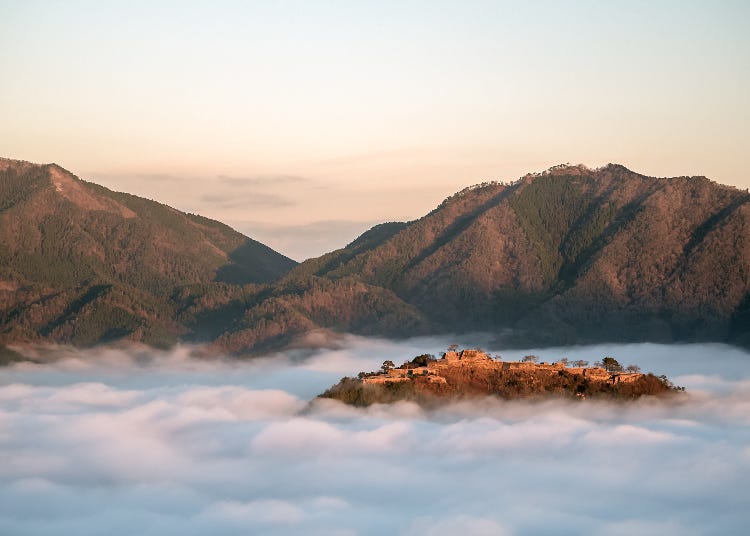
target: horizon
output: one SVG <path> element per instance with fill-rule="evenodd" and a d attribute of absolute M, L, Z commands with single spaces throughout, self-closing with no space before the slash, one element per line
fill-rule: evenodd
<path fill-rule="evenodd" d="M 4 156 L 35 162 L 55 162 L 84 179 L 217 219 L 299 261 L 341 247 L 378 222 L 414 220 L 466 185 L 492 180 L 506 181 L 565 162 L 582 162 L 594 168 L 615 161 L 649 176 L 701 176 L 742 189 L 750 187 L 744 167 L 750 136 L 745 126 L 750 118 L 750 44 L 743 24 L 750 12 L 748 3 L 728 1 L 717 4 L 666 2 L 655 5 L 544 2 L 520 6 L 507 2 L 312 3 L 292 2 L 253 4 L 227 2 L 206 6 L 194 3 L 117 4 L 83 1 L 61 5 L 53 2 L 0 3 L 0 69 L 6 82 L 0 90 L 4 118 L 0 131 Z"/>

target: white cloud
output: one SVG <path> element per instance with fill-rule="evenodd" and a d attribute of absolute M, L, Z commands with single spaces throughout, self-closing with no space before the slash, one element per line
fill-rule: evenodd
<path fill-rule="evenodd" d="M 393 453 L 405 447 L 409 440 L 410 425 L 400 422 L 384 424 L 373 429 L 352 431 L 345 430 L 333 424 L 311 419 L 298 418 L 286 421 L 271 423 L 257 435 L 252 444 L 252 452 L 266 455 L 307 456 L 347 455 L 352 452 L 386 452 Z"/>
<path fill-rule="evenodd" d="M 459 402 L 437 410 L 424 410 L 412 403 L 355 408 L 330 400 L 307 401 L 346 374 L 376 368 L 387 357 L 404 360 L 423 352 L 437 353 L 448 339 L 421 339 L 398 343 L 344 336 L 333 350 L 297 351 L 254 361 L 194 360 L 190 346 L 163 353 L 144 349 L 52 350 L 59 359 L 43 366 L 22 364 L 0 370 L 0 534 L 28 535 L 65 534 L 223 535 L 266 534 L 540 534 L 563 532 L 581 534 L 642 534 L 739 533 L 746 527 L 750 452 L 747 446 L 750 409 L 749 354 L 727 349 L 726 363 L 714 345 L 709 376 L 696 369 L 704 349 L 698 345 L 675 349 L 652 345 L 580 349 L 582 354 L 642 355 L 654 370 L 699 387 L 674 401 L 644 399 L 631 404 L 499 401 L 491 398 Z"/>
<path fill-rule="evenodd" d="M 220 501 L 209 506 L 205 512 L 206 516 L 223 518 L 245 523 L 260 524 L 298 524 L 304 520 L 305 515 L 302 509 L 286 501 L 272 500 L 259 500 L 245 503 L 234 501 Z"/>
<path fill-rule="evenodd" d="M 73 385 L 67 388 L 54 390 L 47 399 L 49 403 L 60 406 L 120 407 L 125 406 L 140 396 L 140 392 L 133 390 L 122 390 L 114 389 L 101 383 L 84 383 Z"/>
<path fill-rule="evenodd" d="M 650 430 L 644 427 L 629 425 L 616 425 L 618 426 L 597 429 L 587 433 L 583 439 L 583 443 L 603 448 L 612 447 L 616 448 L 621 447 L 631 448 L 650 444 L 667 442 L 677 440 L 676 436 L 670 433 L 660 431 Z"/>
<path fill-rule="evenodd" d="M 475 518 L 463 515 L 446 518 L 441 518 L 436 520 L 428 518 L 417 518 L 407 532 L 408 535 L 433 536 L 453 536 L 457 534 L 461 534 L 465 536 L 502 536 L 511 534 L 503 525 L 492 519 L 482 518 Z"/>

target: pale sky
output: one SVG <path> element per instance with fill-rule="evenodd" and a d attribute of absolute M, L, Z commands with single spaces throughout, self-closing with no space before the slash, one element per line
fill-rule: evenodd
<path fill-rule="evenodd" d="M 140 2 L 0 1 L 0 156 L 39 162 L 56 162 L 80 177 L 220 220 L 298 260 L 340 247 L 376 222 L 418 218 L 456 190 L 484 180 L 509 180 L 565 162 L 597 166 L 615 161 L 641 173 L 657 176 L 701 175 L 746 189 L 750 184 L 746 166 L 750 143 L 750 1 L 629 1 L 625 2 L 377 1 Z"/>

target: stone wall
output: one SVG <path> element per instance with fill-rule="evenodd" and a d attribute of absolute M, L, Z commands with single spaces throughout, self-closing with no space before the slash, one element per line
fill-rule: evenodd
<path fill-rule="evenodd" d="M 494 359 L 480 350 L 463 350 L 459 352 L 449 351 L 445 353 L 443 358 L 429 363 L 426 367 L 407 369 L 392 368 L 386 373 L 364 378 L 363 383 L 376 383 L 409 381 L 412 377 L 426 376 L 430 381 L 439 381 L 444 383 L 445 379 L 441 376 L 441 372 L 454 367 L 469 367 L 473 370 L 478 369 L 494 369 L 502 371 L 525 371 L 532 372 L 539 371 L 554 372 L 565 371 L 571 374 L 582 376 L 592 381 L 609 382 L 615 383 L 634 381 L 644 375 L 639 373 L 611 373 L 600 367 L 567 368 L 564 363 L 545 363 L 502 361 Z M 409 370 L 413 373 L 409 374 Z"/>

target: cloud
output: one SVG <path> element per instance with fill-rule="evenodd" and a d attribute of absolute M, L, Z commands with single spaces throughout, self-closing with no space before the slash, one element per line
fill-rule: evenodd
<path fill-rule="evenodd" d="M 219 209 L 248 208 L 262 207 L 267 208 L 276 208 L 292 206 L 296 204 L 293 200 L 278 194 L 259 192 L 245 192 L 227 191 L 227 192 L 204 194 L 199 197 L 200 201 Z"/>
<path fill-rule="evenodd" d="M 390 423 L 371 429 L 348 432 L 328 423 L 310 419 L 294 419 L 284 422 L 271 424 L 256 436 L 251 447 L 251 452 L 272 455 L 277 454 L 315 457 L 333 455 L 345 455 L 354 451 L 362 453 L 388 452 L 393 453 L 409 445 L 409 425 L 402 423 Z"/>
<path fill-rule="evenodd" d="M 651 430 L 643 427 L 630 425 L 619 425 L 609 429 L 591 431 L 584 436 L 584 443 L 604 448 L 626 447 L 631 448 L 657 443 L 667 442 L 676 440 L 676 436 L 670 433 L 666 432 Z"/>
<path fill-rule="evenodd" d="M 71 407 L 81 406 L 94 407 L 113 407 L 124 406 L 132 402 L 141 395 L 139 391 L 114 389 L 102 383 L 83 383 L 74 385 L 64 389 L 55 390 L 51 392 L 48 401 L 59 409 L 66 406 Z"/>
<path fill-rule="evenodd" d="M 495 520 L 486 518 L 475 518 L 464 515 L 449 517 L 436 520 L 428 518 L 417 518 L 407 532 L 408 535 L 421 536 L 453 536 L 457 534 L 461 534 L 467 536 L 498 536 L 509 535 L 510 533 L 505 527 Z"/>
<path fill-rule="evenodd" d="M 168 352 L 135 347 L 78 350 L 62 347 L 35 351 L 49 360 L 45 365 L 22 363 L 0 370 L 0 534 L 160 535 L 329 534 L 735 534 L 746 528 L 750 451 L 747 446 L 750 406 L 750 354 L 730 347 L 637 345 L 565 349 L 565 355 L 630 355 L 659 373 L 683 379 L 689 392 L 676 402 L 646 399 L 630 404 L 502 401 L 490 398 L 456 403 L 437 410 L 424 410 L 411 403 L 355 408 L 330 400 L 307 401 L 344 375 L 374 369 L 388 357 L 398 362 L 423 352 L 436 353 L 456 338 L 424 338 L 397 342 L 342 335 L 334 349 L 298 350 L 249 361 L 193 358 L 201 349 L 184 345 Z M 538 349 L 534 352 L 551 360 L 559 350 Z"/>
<path fill-rule="evenodd" d="M 312 179 L 305 177 L 294 175 L 273 174 L 269 175 L 255 175 L 244 177 L 236 177 L 224 175 L 220 175 L 217 177 L 220 182 L 236 187 L 253 186 L 253 187 L 262 186 L 270 186 L 283 185 L 312 182 Z"/>
<path fill-rule="evenodd" d="M 222 209 L 255 208 L 268 209 L 289 207 L 299 205 L 299 187 L 318 188 L 312 179 L 294 175 L 257 175 L 242 177 L 219 175 L 215 181 L 205 181 L 204 185 L 213 183 L 210 193 L 203 193 L 198 196 L 198 201 L 208 206 L 210 210 Z"/>
<path fill-rule="evenodd" d="M 175 401 L 183 408 L 188 407 L 210 412 L 220 411 L 229 418 L 244 421 L 248 421 L 282 417 L 297 414 L 306 404 L 293 396 L 281 390 L 250 391 L 237 386 L 222 386 L 217 387 L 193 389 L 179 396 Z"/>
<path fill-rule="evenodd" d="M 305 515 L 302 509 L 286 501 L 272 500 L 259 500 L 245 503 L 234 501 L 221 501 L 213 504 L 205 511 L 205 515 L 218 517 L 244 523 L 261 524 L 298 524 L 304 520 Z"/>

